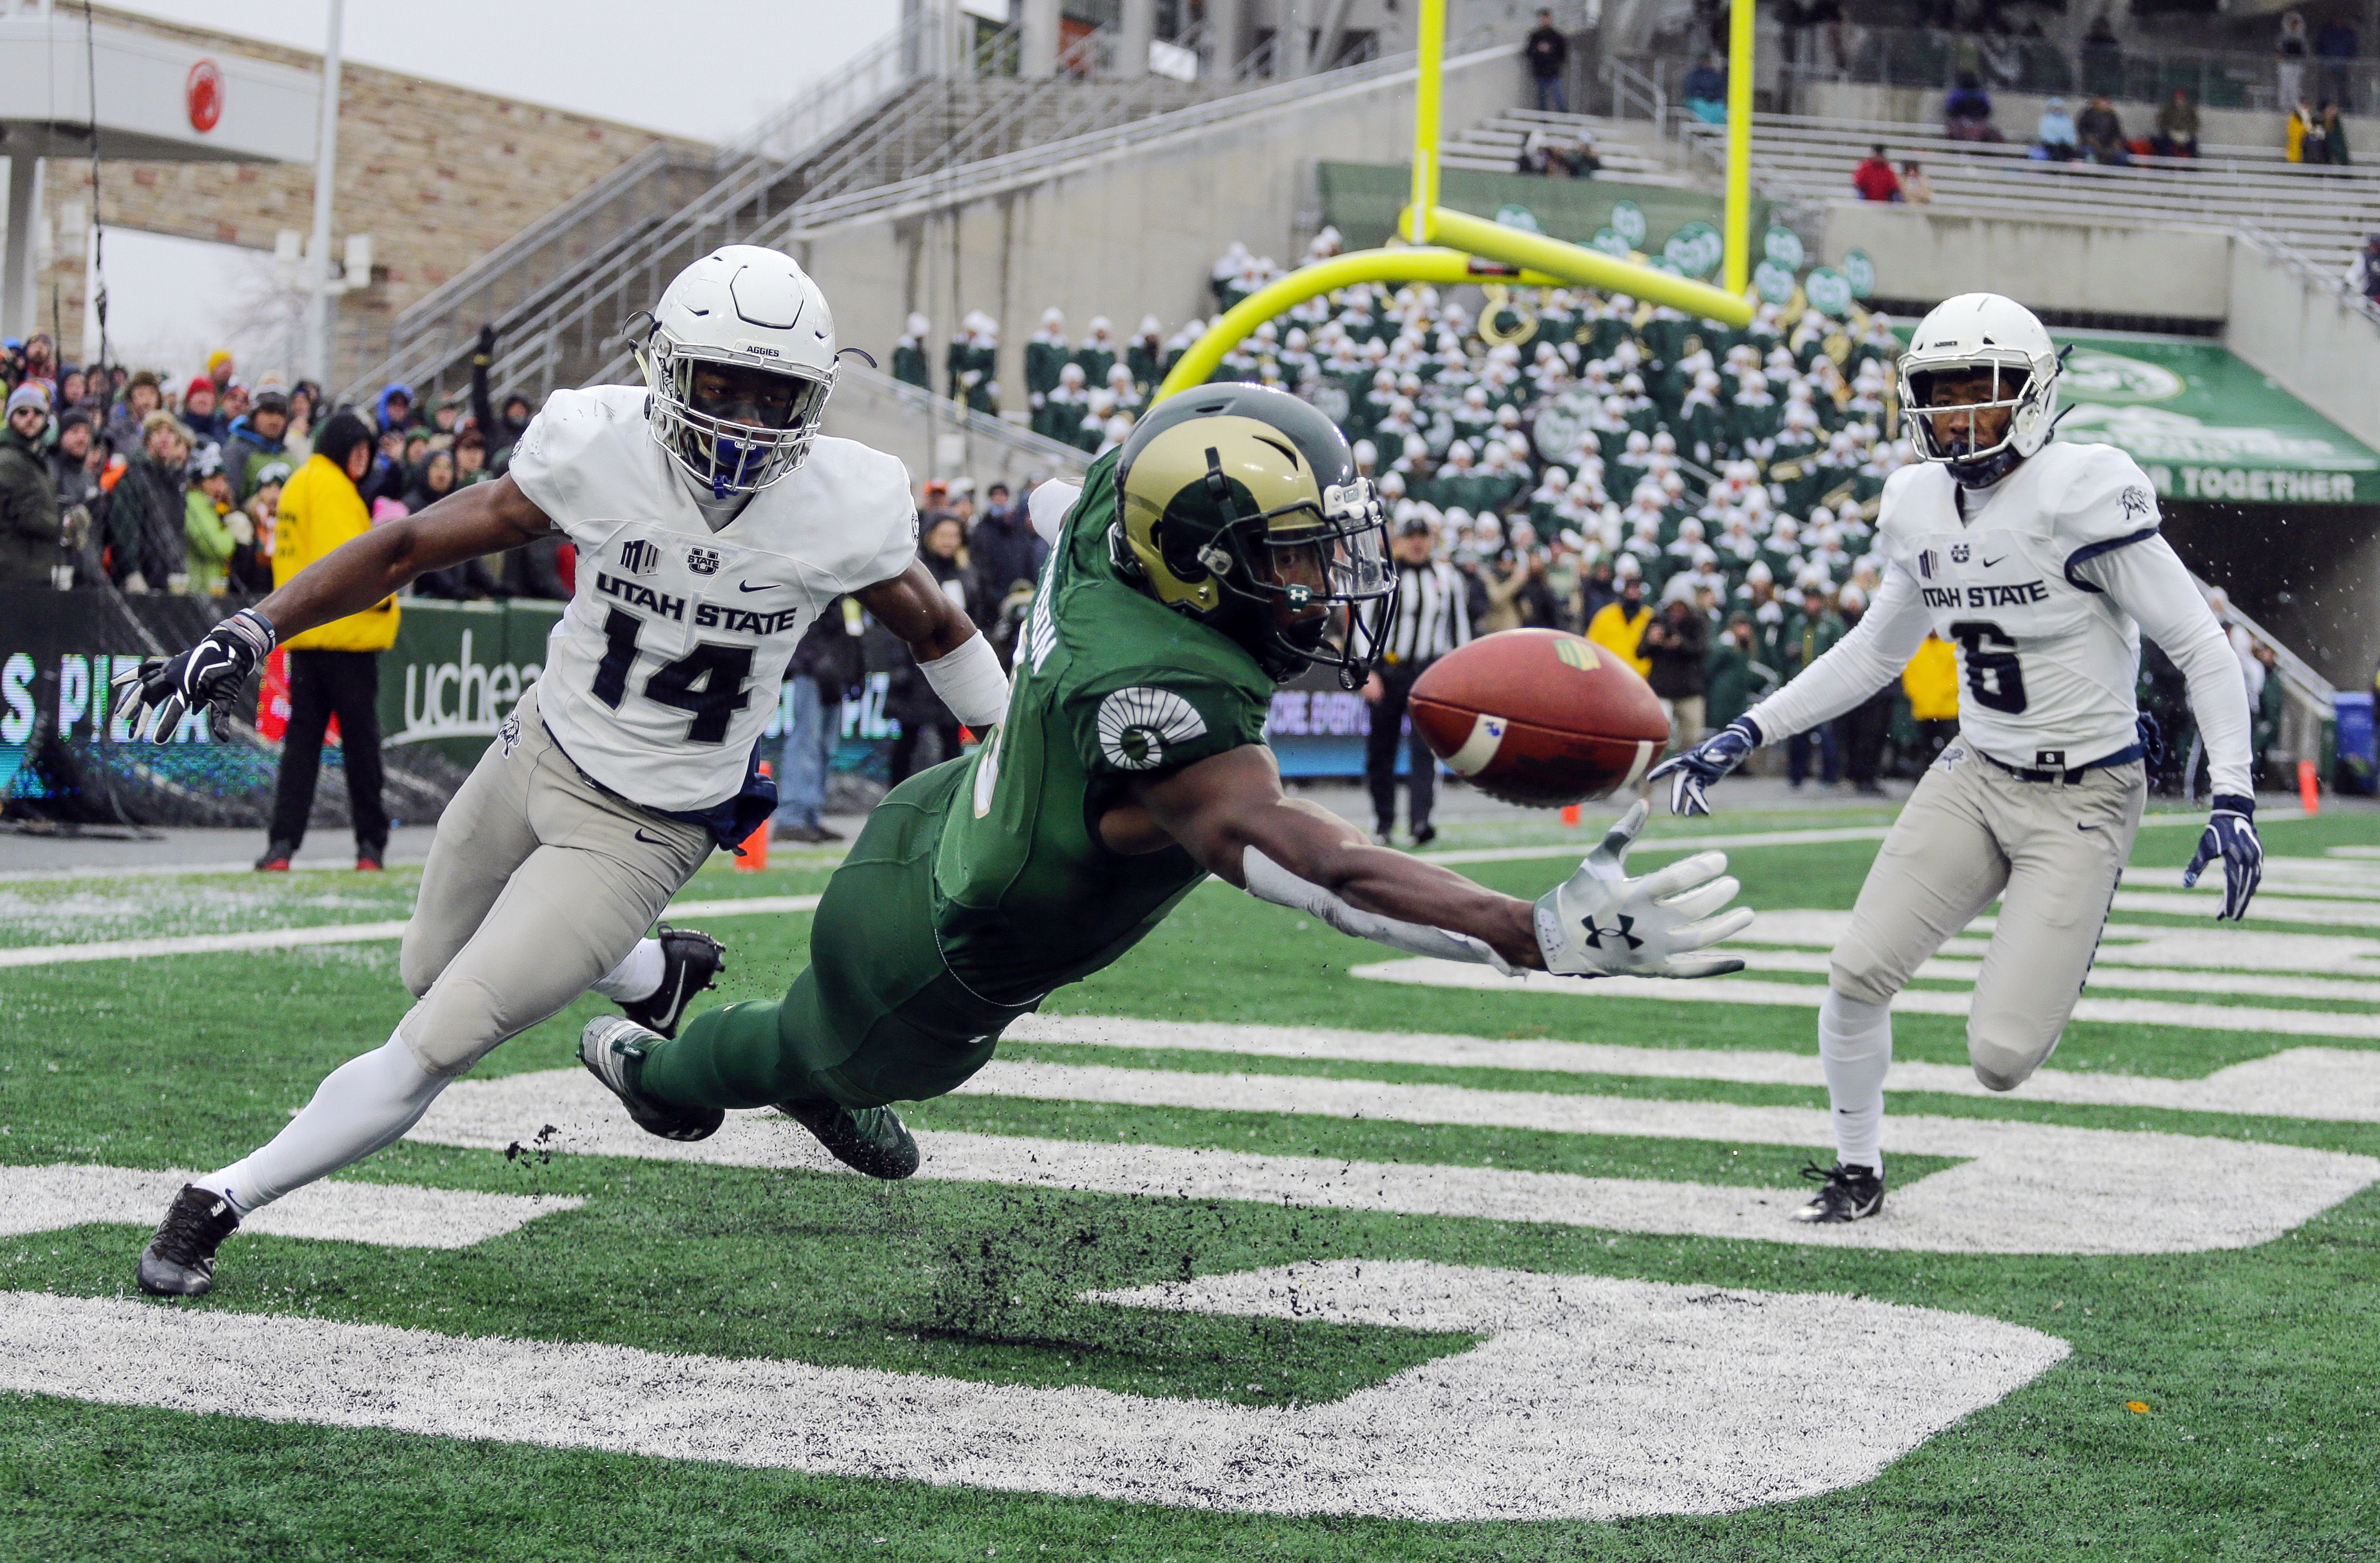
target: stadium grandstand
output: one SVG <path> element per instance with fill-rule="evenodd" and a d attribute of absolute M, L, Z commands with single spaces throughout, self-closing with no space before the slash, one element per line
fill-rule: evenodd
<path fill-rule="evenodd" d="M 845 0 L 868 37 L 717 141 L 376 67 L 315 55 L 159 13 L 0 6 L 0 1557 L 1381 1558 L 2360 1557 L 2371 1547 L 2380 1164 L 2380 62 L 2366 7 L 2017 0 Z M 128 233 L 232 247 L 272 267 L 285 360 L 112 340 L 108 246 Z M 758 0 L 505 0 L 589 31 L 708 27 Z"/>

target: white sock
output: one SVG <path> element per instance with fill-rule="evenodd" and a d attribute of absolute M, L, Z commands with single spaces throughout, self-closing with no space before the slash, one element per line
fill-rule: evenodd
<path fill-rule="evenodd" d="M 634 1002 L 652 996 L 660 988 L 666 971 L 662 947 L 657 939 L 648 938 L 641 940 L 613 970 L 592 985 L 592 992 L 615 1002 Z"/>
<path fill-rule="evenodd" d="M 381 1048 L 348 1060 L 325 1078 L 310 1102 L 269 1144 L 218 1172 L 193 1182 L 223 1196 L 243 1216 L 291 1192 L 366 1157 L 404 1135 L 420 1118 L 448 1080 L 424 1072 L 402 1037 L 395 1036 Z"/>
<path fill-rule="evenodd" d="M 1818 1011 L 1821 1060 L 1832 1106 L 1832 1120 L 1840 1163 L 1882 1169 L 1879 1144 L 1884 1098 L 1883 1085 L 1891 1060 L 1890 1008 L 1845 997 L 1829 987 Z"/>

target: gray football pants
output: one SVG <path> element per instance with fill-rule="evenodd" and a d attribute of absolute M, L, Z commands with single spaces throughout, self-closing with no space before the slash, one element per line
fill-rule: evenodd
<path fill-rule="evenodd" d="M 560 1012 L 622 962 L 713 848 L 707 830 L 646 811 L 594 786 L 556 745 L 540 718 L 532 685 L 440 818 L 399 960 L 402 980 L 419 1000 L 397 1028 L 425 1072 L 445 1078 L 463 1073 L 501 1042 Z"/>
<path fill-rule="evenodd" d="M 1999 896 L 2003 903 L 1973 992 L 1968 1028 L 1970 1058 L 1978 1080 L 1992 1090 L 2012 1090 L 2053 1051 L 2080 996 L 2144 808 L 2145 779 L 2139 762 L 2089 770 L 2076 782 L 2025 782 L 1980 757 L 1962 738 L 1947 748 L 1921 781 L 1889 832 L 1857 899 L 1850 928 L 1831 957 L 1830 987 L 1847 998 L 1884 1006 L 1944 944 Z"/>

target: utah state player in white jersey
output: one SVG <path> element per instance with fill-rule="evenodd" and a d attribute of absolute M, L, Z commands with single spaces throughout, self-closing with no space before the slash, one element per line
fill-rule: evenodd
<path fill-rule="evenodd" d="M 560 532 L 577 546 L 577 592 L 550 639 L 546 665 L 442 818 L 401 952 L 401 976 L 417 1000 L 385 1046 L 343 1064 L 270 1145 L 182 1190 L 140 1259 L 138 1283 L 153 1295 L 197 1295 L 210 1289 L 216 1248 L 247 1212 L 370 1154 L 406 1133 L 443 1087 L 501 1042 L 554 1014 L 591 987 L 664 1036 L 722 964 L 718 942 L 687 929 L 647 930 L 711 851 L 738 842 L 771 813 L 774 787 L 757 769 L 757 746 L 796 641 L 825 607 L 848 592 L 911 646 L 936 691 L 963 721 L 984 728 L 1001 718 L 1007 681 L 989 646 L 916 560 L 917 521 L 904 466 L 890 454 L 818 434 L 838 351 L 827 301 L 788 256 L 742 245 L 717 250 L 677 276 L 655 308 L 641 345 L 647 386 L 556 392 L 518 443 L 509 473 L 350 541 L 174 660 L 152 661 L 126 680 L 121 709 L 163 741 L 188 709 L 228 708 L 276 638 L 369 607 L 423 573 Z"/>
<path fill-rule="evenodd" d="M 1900 368 L 1901 403 L 1920 462 L 1887 480 L 1877 523 L 1886 576 L 1861 624 L 1795 680 L 1730 727 L 1652 772 L 1673 776 L 1672 811 L 1707 813 L 1706 789 L 1760 746 L 1831 721 L 1896 678 L 1931 629 L 1954 645 L 1963 680 L 1959 735 L 1924 776 L 1882 846 L 1832 960 L 1818 1027 L 1840 1154 L 1820 1192 L 1797 1218 L 1839 1223 L 1876 1214 L 1885 1191 L 1879 1139 L 1892 999 L 1920 965 L 1998 896 L 2002 907 L 1973 997 L 1968 1035 L 1972 1065 L 1986 1087 L 2012 1090 L 2050 1054 L 2078 999 L 2143 809 L 2143 745 L 2134 697 L 2140 636 L 2144 630 L 2183 671 L 2213 774 L 2213 810 L 2184 883 L 2219 856 L 2227 878 L 2221 917 L 2241 918 L 2260 878 L 2245 683 L 2216 620 L 2160 530 L 2154 488 L 2128 454 L 2104 444 L 2050 443 L 2060 355 L 2032 312 L 2000 296 L 1973 293 L 1946 301 L 1921 321 Z"/>

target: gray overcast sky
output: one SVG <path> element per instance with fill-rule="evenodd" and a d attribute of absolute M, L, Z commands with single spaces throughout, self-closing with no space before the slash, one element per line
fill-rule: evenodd
<path fill-rule="evenodd" d="M 727 141 L 894 26 L 901 0 L 683 0 L 662 6 L 627 0 L 407 0 L 396 5 L 348 2 L 344 53 L 349 59 L 710 141 Z M 286 332 L 260 325 L 249 302 L 271 290 L 271 260 L 222 246 L 115 229 L 107 241 L 111 336 L 124 360 L 189 375 L 212 345 L 232 345 L 248 373 L 293 370 Z M 318 52 L 325 41 L 327 0 L 105 0 L 124 9 Z"/>
<path fill-rule="evenodd" d="M 900 0 L 682 0 L 658 5 L 639 0 L 406 0 L 400 4 L 357 3 L 346 6 L 344 54 L 350 59 L 705 140 L 728 140 L 818 77 L 889 30 L 897 21 Z M 325 42 L 328 5 L 318 0 L 106 0 L 123 9 L 319 52 Z"/>

